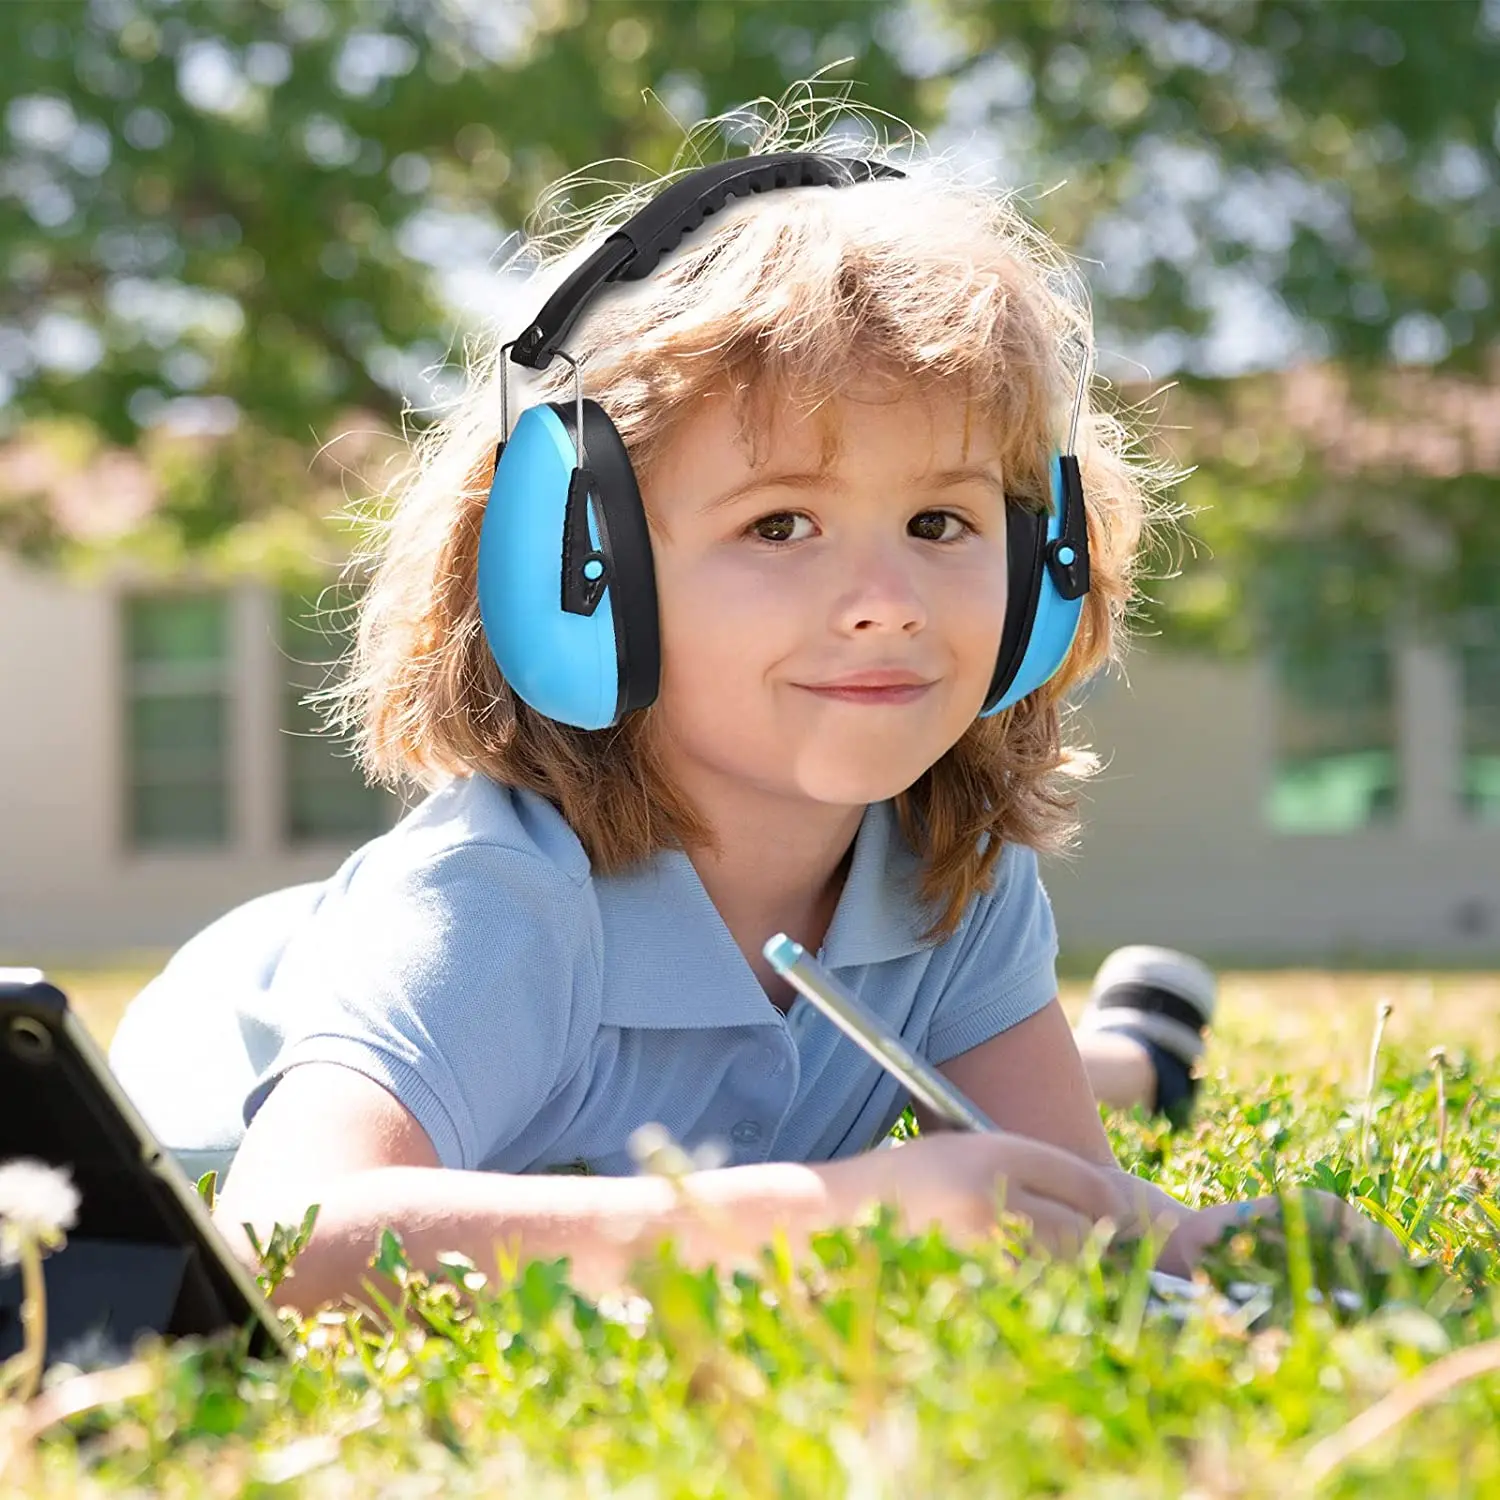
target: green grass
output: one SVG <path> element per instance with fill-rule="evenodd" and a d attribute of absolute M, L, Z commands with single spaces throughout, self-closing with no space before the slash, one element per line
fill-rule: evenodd
<path fill-rule="evenodd" d="M 386 1239 L 381 1268 L 405 1287 L 399 1305 L 324 1313 L 301 1324 L 299 1357 L 286 1368 L 238 1360 L 231 1339 L 144 1348 L 135 1395 L 55 1424 L 0 1479 L 5 1495 L 548 1495 L 1171 1496 L 1452 1496 L 1500 1494 L 1500 1252 L 1500 975 L 1339 975 L 1228 975 L 1201 1107 L 1189 1131 L 1171 1136 L 1138 1118 L 1109 1121 L 1122 1162 L 1194 1203 L 1318 1185 L 1360 1200 L 1401 1232 L 1427 1262 L 1386 1276 L 1289 1225 L 1284 1242 L 1226 1244 L 1211 1267 L 1217 1283 L 1262 1282 L 1267 1312 L 1251 1327 L 1226 1304 L 1205 1303 L 1178 1320 L 1148 1306 L 1143 1266 L 1128 1247 L 1096 1247 L 1077 1265 L 1029 1260 L 1009 1227 L 982 1253 L 956 1252 L 937 1236 L 906 1240 L 882 1222 L 820 1238 L 815 1261 L 798 1271 L 769 1254 L 760 1277 L 688 1273 L 667 1253 L 641 1269 L 642 1300 L 598 1306 L 572 1293 L 563 1263 L 533 1262 L 516 1276 L 453 1262 L 436 1285 L 404 1269 L 398 1242 Z M 135 977 L 67 976 L 91 1027 L 105 1040 Z M 1365 1159 L 1359 1149 L 1374 1006 L 1390 1001 Z M 1430 1048 L 1446 1049 L 1441 1114 Z"/>

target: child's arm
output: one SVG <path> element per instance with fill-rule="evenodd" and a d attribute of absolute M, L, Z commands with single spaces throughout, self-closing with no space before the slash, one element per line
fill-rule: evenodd
<path fill-rule="evenodd" d="M 730 1248 L 734 1224 L 765 1224 L 784 1221 L 794 1241 L 837 1217 L 825 1183 L 810 1169 L 789 1163 L 694 1174 L 694 1187 L 708 1204 L 726 1207 L 723 1231 L 717 1236 L 678 1211 L 668 1179 L 519 1175 L 441 1168 L 431 1141 L 412 1115 L 387 1090 L 355 1071 L 334 1064 L 308 1064 L 288 1070 L 251 1122 L 215 1209 L 214 1218 L 235 1251 L 252 1270 L 258 1268 L 242 1225 L 248 1220 L 264 1244 L 275 1223 L 299 1223 L 309 1203 L 321 1204 L 312 1238 L 274 1299 L 305 1311 L 348 1293 L 358 1294 L 362 1276 L 381 1282 L 368 1265 L 384 1226 L 397 1228 L 412 1264 L 432 1271 L 439 1251 L 458 1250 L 492 1275 L 497 1245 L 523 1245 L 526 1258 L 572 1256 L 575 1285 L 595 1292 L 619 1287 L 640 1244 L 674 1233 L 685 1256 L 708 1260 Z"/>
<path fill-rule="evenodd" d="M 1156 1186 L 1118 1168 L 1069 1023 L 1057 1000 L 1021 1022 L 940 1066 L 940 1071 L 1004 1129 L 1060 1147 L 1112 1172 L 1146 1220 L 1170 1227 L 1175 1237 L 1162 1256 L 1163 1269 L 1182 1270 L 1187 1239 L 1177 1231 L 1194 1218 L 1194 1211 Z M 919 1108 L 918 1119 L 924 1130 L 934 1125 Z"/>
<path fill-rule="evenodd" d="M 1107 1171 L 1140 1217 L 1169 1233 L 1157 1263 L 1161 1269 L 1180 1275 L 1189 1275 L 1201 1252 L 1232 1225 L 1276 1219 L 1276 1199 L 1268 1198 L 1191 1209 L 1154 1184 L 1126 1172 L 1116 1164 L 1069 1023 L 1056 1000 L 1018 1024 L 940 1065 L 940 1070 L 1002 1128 L 1071 1151 Z M 1361 1240 L 1375 1254 L 1387 1254 L 1400 1247 L 1355 1209 L 1326 1193 L 1317 1193 L 1314 1200 L 1320 1213 L 1342 1233 Z M 917 1111 L 923 1129 L 942 1128 Z"/>
<path fill-rule="evenodd" d="M 1115 1159 L 1070 1026 L 1059 1002 L 1055 1000 L 997 1035 L 939 1065 L 939 1071 L 972 1100 L 1002 1128 L 1053 1144 L 1106 1167 L 1115 1167 Z M 920 1108 L 916 1112 L 921 1128 L 938 1127 Z"/>
<path fill-rule="evenodd" d="M 685 1181 L 706 1213 L 692 1213 L 663 1176 L 583 1177 L 564 1175 L 515 1175 L 453 1169 L 392 1166 L 370 1169 L 331 1180 L 310 1198 L 322 1202 L 312 1239 L 273 1298 L 306 1313 L 323 1303 L 359 1295 L 362 1277 L 391 1292 L 369 1264 L 385 1226 L 398 1230 L 411 1265 L 432 1272 L 442 1251 L 461 1251 L 493 1281 L 500 1248 L 525 1260 L 570 1256 L 570 1282 L 593 1297 L 624 1288 L 630 1266 L 670 1235 L 686 1264 L 754 1265 L 758 1247 L 771 1239 L 775 1225 L 785 1229 L 794 1254 L 800 1254 L 812 1233 L 842 1218 L 823 1169 L 792 1163 L 771 1163 L 691 1174 Z M 239 1222 L 248 1216 L 263 1242 L 274 1221 L 301 1220 L 289 1197 L 283 1209 L 243 1212 L 231 1204 L 214 1216 L 248 1266 L 255 1267 Z"/>
<path fill-rule="evenodd" d="M 398 1230 L 412 1265 L 431 1271 L 439 1251 L 459 1250 L 490 1275 L 497 1246 L 507 1245 L 525 1258 L 570 1256 L 573 1284 L 592 1295 L 624 1287 L 632 1263 L 669 1235 L 685 1263 L 753 1266 L 779 1225 L 796 1257 L 817 1229 L 850 1223 L 873 1200 L 892 1202 L 905 1223 L 919 1230 L 936 1221 L 959 1239 L 987 1234 L 994 1221 L 995 1194 L 1003 1179 L 1006 1205 L 1032 1219 L 1045 1242 L 1064 1250 L 1078 1245 L 1100 1217 L 1123 1223 L 1129 1212 L 1110 1174 L 1045 1145 L 1006 1136 L 938 1136 L 902 1147 L 819 1164 L 771 1163 L 691 1173 L 685 1180 L 692 1201 L 682 1201 L 670 1180 L 649 1176 L 627 1178 L 514 1175 L 440 1168 L 431 1144 L 412 1116 L 379 1085 L 339 1065 L 308 1064 L 289 1070 L 252 1120 L 214 1217 L 247 1267 L 258 1269 L 241 1223 L 251 1221 L 263 1243 L 276 1222 L 296 1224 L 312 1201 L 322 1206 L 310 1241 L 274 1299 L 304 1311 L 359 1291 L 362 1277 L 382 1284 L 368 1265 L 384 1226 Z"/>
<path fill-rule="evenodd" d="M 275 1223 L 299 1223 L 309 1203 L 321 1204 L 313 1236 L 274 1299 L 305 1311 L 359 1290 L 362 1276 L 381 1282 L 368 1265 L 384 1226 L 397 1228 L 412 1265 L 433 1271 L 438 1251 L 459 1250 L 492 1275 L 497 1245 L 521 1250 L 527 1259 L 571 1256 L 574 1285 L 594 1293 L 621 1288 L 631 1262 L 671 1234 L 686 1261 L 749 1263 L 779 1224 L 799 1250 L 815 1230 L 852 1218 L 860 1185 L 858 1172 L 833 1171 L 783 1162 L 691 1174 L 689 1186 L 704 1212 L 692 1212 L 664 1176 L 590 1177 L 509 1174 L 441 1168 L 429 1137 L 409 1112 L 384 1088 L 355 1071 L 331 1064 L 309 1064 L 290 1069 L 251 1121 L 213 1217 L 245 1264 L 257 1270 L 243 1223 L 250 1222 L 264 1245 Z"/>

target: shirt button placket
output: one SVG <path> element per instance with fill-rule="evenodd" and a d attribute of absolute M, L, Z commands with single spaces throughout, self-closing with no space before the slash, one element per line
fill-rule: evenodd
<path fill-rule="evenodd" d="M 798 1054 L 784 1015 L 776 1017 L 785 1042 L 783 1046 L 767 1045 L 759 1058 L 761 1067 L 766 1069 L 766 1079 L 776 1079 L 778 1099 L 764 1099 L 764 1107 L 771 1111 L 771 1122 L 751 1117 L 742 1118 L 729 1128 L 728 1135 L 734 1146 L 736 1164 L 762 1163 L 769 1158 L 773 1138 L 795 1097 L 798 1084 L 799 1064 Z"/>

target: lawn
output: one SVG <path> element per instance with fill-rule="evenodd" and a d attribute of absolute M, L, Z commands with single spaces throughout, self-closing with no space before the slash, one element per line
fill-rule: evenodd
<path fill-rule="evenodd" d="M 1219 1497 L 1500 1495 L 1500 975 L 1228 974 L 1201 1107 L 1189 1131 L 1172 1136 L 1137 1118 L 1109 1121 L 1122 1162 L 1194 1202 L 1282 1189 L 1293 1210 L 1286 1240 L 1229 1243 L 1212 1265 L 1213 1285 L 1260 1290 L 1248 1308 L 1213 1296 L 1168 1310 L 1150 1299 L 1143 1266 L 1123 1247 L 1096 1246 L 1076 1265 L 1030 1260 L 1013 1226 L 980 1253 L 956 1252 L 938 1237 L 902 1239 L 884 1222 L 822 1237 L 815 1262 L 795 1269 L 770 1253 L 759 1277 L 687 1273 L 667 1254 L 640 1270 L 641 1299 L 595 1305 L 571 1292 L 562 1263 L 534 1263 L 517 1275 L 454 1263 L 437 1286 L 404 1270 L 396 1241 L 383 1246 L 383 1270 L 406 1286 L 400 1306 L 324 1313 L 302 1324 L 299 1357 L 285 1369 L 236 1360 L 229 1340 L 143 1349 L 123 1398 L 57 1422 L 12 1453 L 0 1490 L 9 1495 L 738 1495 Z M 1295 1188 L 1306 1183 L 1358 1198 L 1408 1239 L 1422 1260 L 1391 1276 L 1358 1263 L 1299 1226 Z M 64 974 L 95 1036 L 106 1040 L 138 973 Z M 1371 1036 L 1380 1003 L 1391 1006 L 1368 1099 Z"/>

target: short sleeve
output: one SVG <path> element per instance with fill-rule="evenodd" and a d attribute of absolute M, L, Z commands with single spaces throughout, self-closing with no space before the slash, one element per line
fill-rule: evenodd
<path fill-rule="evenodd" d="M 352 1068 L 387 1088 L 427 1131 L 442 1166 L 472 1169 L 520 1133 L 583 1054 L 591 1006 L 597 1029 L 598 968 L 583 889 L 556 867 L 532 854 L 492 844 L 465 843 L 413 864 L 390 858 L 363 862 L 290 939 L 265 996 L 283 1032 L 285 1042 L 244 1099 L 246 1125 L 284 1072 L 300 1063 L 331 1062 Z"/>
<path fill-rule="evenodd" d="M 1040 878 L 1034 850 L 1012 842 L 1002 851 L 993 885 L 974 902 L 967 921 L 953 939 L 960 948 L 930 1022 L 924 1055 L 936 1066 L 980 1044 L 1044 1008 L 1057 996 L 1057 934 L 1051 906 Z"/>

